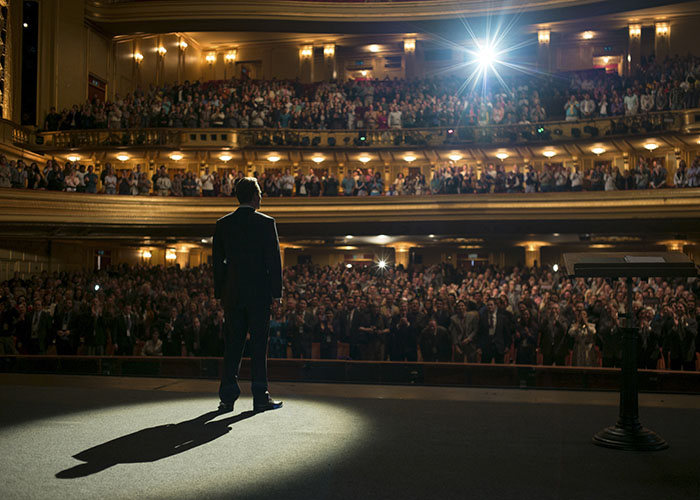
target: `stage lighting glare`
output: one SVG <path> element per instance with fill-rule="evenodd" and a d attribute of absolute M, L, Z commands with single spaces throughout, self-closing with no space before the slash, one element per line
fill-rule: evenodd
<path fill-rule="evenodd" d="M 558 264 L 554 264 L 552 267 L 553 272 L 558 272 L 559 268 Z"/>
<path fill-rule="evenodd" d="M 351 269 L 353 267 L 352 264 L 348 263 L 347 265 L 346 263 L 346 268 Z"/>
<path fill-rule="evenodd" d="M 94 289 L 96 292 L 100 290 L 100 288 L 99 284 L 95 284 L 94 287 Z"/>
<path fill-rule="evenodd" d="M 496 62 L 496 52 L 494 48 L 491 44 L 487 43 L 483 45 L 479 45 L 476 53 L 475 54 L 476 60 L 480 67 L 485 68 L 491 67 Z"/>
<path fill-rule="evenodd" d="M 385 261 L 386 260 L 380 259 L 377 263 L 378 268 L 383 270 L 384 269 L 387 267 L 387 262 Z"/>

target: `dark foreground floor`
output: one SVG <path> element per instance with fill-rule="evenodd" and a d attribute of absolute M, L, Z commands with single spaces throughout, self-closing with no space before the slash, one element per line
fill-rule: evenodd
<path fill-rule="evenodd" d="M 641 421 L 669 441 L 670 450 L 652 453 L 621 452 L 595 447 L 590 440 L 593 433 L 616 421 L 616 395 L 607 393 L 323 385 L 279 384 L 271 389 L 286 402 L 282 410 L 253 415 L 251 398 L 241 398 L 233 413 L 218 416 L 211 412 L 217 403 L 213 382 L 157 379 L 0 375 L 0 497 L 4 499 L 161 498 L 272 498 L 295 499 L 335 498 L 440 499 L 700 499 L 700 396 L 642 395 Z"/>

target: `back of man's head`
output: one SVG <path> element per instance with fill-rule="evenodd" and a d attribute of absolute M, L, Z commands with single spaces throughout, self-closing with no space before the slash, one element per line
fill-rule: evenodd
<path fill-rule="evenodd" d="M 240 204 L 250 204 L 256 194 L 259 196 L 261 191 L 256 178 L 252 177 L 243 177 L 238 180 L 235 185 L 236 195 Z"/>

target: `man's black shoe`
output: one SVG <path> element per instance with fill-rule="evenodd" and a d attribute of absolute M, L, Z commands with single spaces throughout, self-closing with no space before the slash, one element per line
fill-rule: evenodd
<path fill-rule="evenodd" d="M 254 401 L 254 405 L 253 409 L 255 413 L 257 413 L 281 408 L 283 405 L 283 401 L 276 401 L 270 398 L 265 401 L 260 402 Z"/>
<path fill-rule="evenodd" d="M 231 403 L 220 402 L 219 406 L 218 407 L 218 412 L 222 413 L 226 413 L 234 411 L 233 410 L 234 405 L 235 404 Z"/>

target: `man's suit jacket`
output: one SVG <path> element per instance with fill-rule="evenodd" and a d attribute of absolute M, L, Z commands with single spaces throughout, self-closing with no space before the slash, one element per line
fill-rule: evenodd
<path fill-rule="evenodd" d="M 497 309 L 496 316 L 495 332 L 492 338 L 489 334 L 489 313 L 487 309 L 480 317 L 479 332 L 479 338 L 482 349 L 488 346 L 489 343 L 493 343 L 499 354 L 504 354 L 505 350 L 510 347 L 512 340 L 512 325 L 509 315 L 501 309 Z"/>
<path fill-rule="evenodd" d="M 50 339 L 53 320 L 50 314 L 46 311 L 39 311 L 41 312 L 33 311 L 27 319 L 28 324 L 27 333 L 27 337 L 23 341 L 28 344 L 31 340 L 32 332 L 32 326 L 36 315 L 39 315 L 37 332 L 38 336 L 38 341 L 41 351 L 45 353 L 47 340 Z"/>
<path fill-rule="evenodd" d="M 554 321 L 545 320 L 540 325 L 540 333 L 539 346 L 541 354 L 545 357 L 556 356 L 567 356 L 570 345 L 570 338 L 567 334 L 568 328 L 561 317 Z"/>
<path fill-rule="evenodd" d="M 224 309 L 232 309 L 239 305 L 257 305 L 268 304 L 282 296 L 282 270 L 279 243 L 274 219 L 257 211 L 251 207 L 243 206 L 217 221 L 213 242 L 213 257 L 215 297 L 221 299 Z"/>

